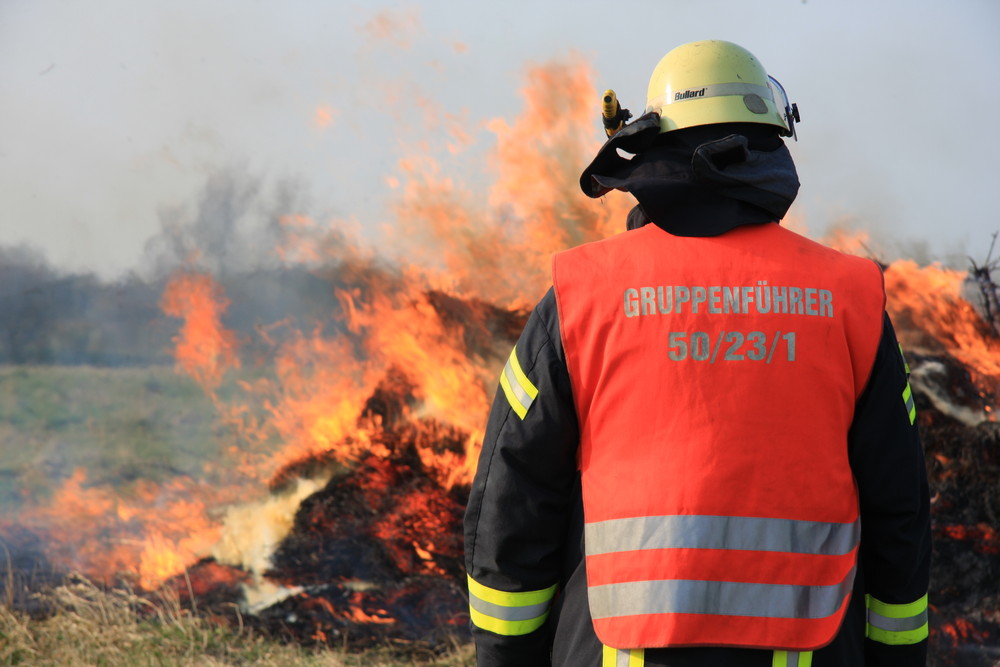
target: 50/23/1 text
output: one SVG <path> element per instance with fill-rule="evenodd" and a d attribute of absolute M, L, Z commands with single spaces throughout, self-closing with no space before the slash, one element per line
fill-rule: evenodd
<path fill-rule="evenodd" d="M 668 358 L 674 361 L 683 361 L 689 359 L 696 361 L 707 361 L 714 364 L 718 361 L 762 361 L 769 365 L 774 359 L 776 354 L 790 362 L 795 362 L 796 340 L 796 333 L 776 331 L 772 336 L 760 331 L 746 333 L 734 331 L 719 331 L 715 336 L 703 331 L 687 332 L 673 331 L 668 334 Z"/>

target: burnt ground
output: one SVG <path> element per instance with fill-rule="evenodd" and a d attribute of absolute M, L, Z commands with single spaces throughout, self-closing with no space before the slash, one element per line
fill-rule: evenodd
<path fill-rule="evenodd" d="M 930 599 L 930 649 L 932 665 L 989 666 L 1000 664 L 1000 479 L 1000 423 L 988 421 L 973 425 L 961 421 L 989 406 L 983 396 L 997 393 L 985 392 L 973 385 L 967 371 L 953 361 L 941 358 L 922 358 L 916 356 L 909 361 L 915 372 L 911 377 L 930 484 L 933 546 Z M 922 364 L 934 364 L 933 384 L 927 384 L 918 371 Z M 942 395 L 950 398 L 956 410 L 947 409 L 940 399 Z"/>

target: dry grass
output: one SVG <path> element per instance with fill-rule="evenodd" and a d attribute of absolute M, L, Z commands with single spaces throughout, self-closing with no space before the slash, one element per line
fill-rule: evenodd
<path fill-rule="evenodd" d="M 83 578 L 76 578 L 41 595 L 42 601 L 55 612 L 43 620 L 34 620 L 5 604 L 0 606 L 0 665 L 70 665 L 133 666 L 188 665 L 209 666 L 250 665 L 299 667 L 312 666 L 357 666 L 390 667 L 419 664 L 429 667 L 462 667 L 475 664 L 471 646 L 456 646 L 448 656 L 426 661 L 403 661 L 379 650 L 358 654 L 332 650 L 310 650 L 299 646 L 278 644 L 241 626 L 235 629 L 194 615 L 170 599 L 152 600 L 124 590 L 103 590 Z"/>

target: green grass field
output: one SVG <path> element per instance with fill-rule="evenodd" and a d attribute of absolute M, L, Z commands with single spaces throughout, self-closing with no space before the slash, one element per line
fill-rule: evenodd
<path fill-rule="evenodd" d="M 171 367 L 131 368 L 104 368 L 66 366 L 8 367 L 0 368 L 0 509 L 10 511 L 26 501 L 43 499 L 77 468 L 83 468 L 93 482 L 124 486 L 141 478 L 158 481 L 181 474 L 196 475 L 204 462 L 215 459 L 227 443 L 225 434 L 217 431 L 213 404 L 190 378 L 180 375 Z"/>
<path fill-rule="evenodd" d="M 112 489 L 125 498 L 139 480 L 166 482 L 175 477 L 200 477 L 208 464 L 224 460 L 227 450 L 246 445 L 233 430 L 220 425 L 212 401 L 191 379 L 168 366 L 142 368 L 48 367 L 6 367 L 0 367 L 0 523 L 16 523 L 19 511 L 49 501 L 54 491 L 77 469 L 85 470 L 88 483 Z M 7 591 L 7 599 L 0 599 L 0 664 L 53 665 L 395 665 L 421 664 L 458 667 L 475 663 L 470 645 L 457 645 L 446 655 L 399 659 L 388 648 L 359 654 L 343 650 L 313 650 L 281 644 L 241 628 L 234 628 L 191 613 L 169 599 L 98 587 L 82 577 L 38 593 L 55 613 L 40 621 L 13 607 L 11 591 L 18 576 L 4 560 L 6 547 L 0 553 L 0 590 Z"/>

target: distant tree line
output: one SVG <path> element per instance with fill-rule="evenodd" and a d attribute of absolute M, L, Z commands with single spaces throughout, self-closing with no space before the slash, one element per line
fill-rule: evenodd
<path fill-rule="evenodd" d="M 159 303 L 173 272 L 187 269 L 211 274 L 230 303 L 223 316 L 223 325 L 236 333 L 244 358 L 257 358 L 286 335 L 346 332 L 335 287 L 347 288 L 357 300 L 371 299 L 372 295 L 403 289 L 397 270 L 382 259 L 376 259 L 326 222 L 338 216 L 314 208 L 303 186 L 295 180 L 270 180 L 250 172 L 238 163 L 209 175 L 201 193 L 191 202 L 164 207 L 157 212 L 161 229 L 146 242 L 141 271 L 111 282 L 89 273 L 71 273 L 52 267 L 41 252 L 28 246 L 0 247 L 0 364 L 45 364 L 133 366 L 173 362 L 173 340 L 182 322 L 164 314 Z M 309 257 L 284 258 L 277 248 L 310 248 Z M 313 211 L 315 216 L 285 224 L 289 211 Z"/>
<path fill-rule="evenodd" d="M 0 364 L 48 364 L 114 366 L 134 366 L 172 362 L 172 337 L 178 332 L 180 321 L 163 314 L 159 304 L 168 276 L 146 279 L 133 275 L 113 282 L 103 281 L 88 273 L 65 273 L 52 268 L 38 252 L 22 247 L 0 249 Z M 291 326 L 307 328 L 330 322 L 337 303 L 330 283 L 304 270 L 274 268 L 226 275 L 220 282 L 230 304 L 222 323 L 252 345 L 256 328 L 286 320 Z"/>

